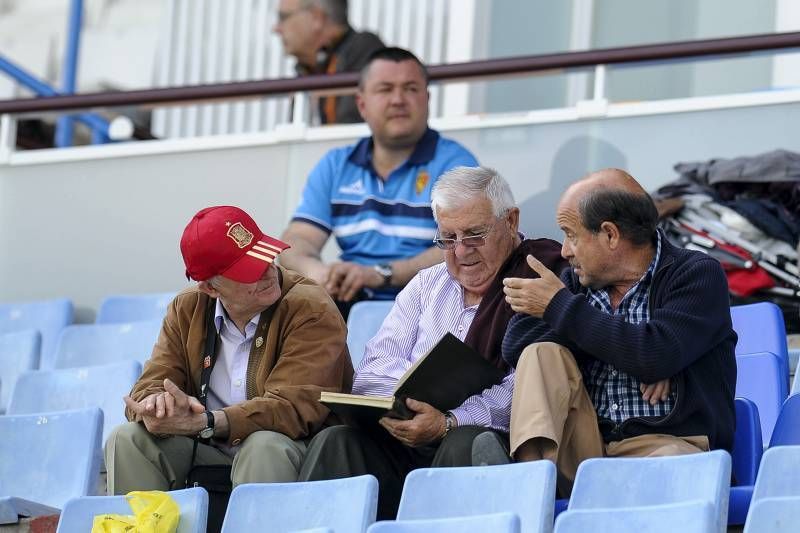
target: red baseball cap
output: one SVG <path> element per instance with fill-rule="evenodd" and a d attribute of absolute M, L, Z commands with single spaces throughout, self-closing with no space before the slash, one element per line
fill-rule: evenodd
<path fill-rule="evenodd" d="M 186 276 L 197 281 L 207 280 L 217 275 L 242 283 L 253 283 L 259 280 L 265 271 L 282 251 L 290 247 L 288 244 L 263 233 L 249 215 L 241 209 L 231 206 L 213 206 L 199 211 L 186 226 L 180 242 L 180 247 L 186 267 Z"/>

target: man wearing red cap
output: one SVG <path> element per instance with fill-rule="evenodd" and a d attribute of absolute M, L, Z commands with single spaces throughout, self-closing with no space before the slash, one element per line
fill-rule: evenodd
<path fill-rule="evenodd" d="M 124 494 L 133 490 L 171 490 L 183 487 L 191 465 L 232 465 L 232 484 L 296 481 L 308 437 L 336 421 L 318 400 L 321 391 L 350 391 L 353 370 L 346 347 L 346 327 L 336 307 L 323 288 L 294 272 L 273 264 L 276 257 L 289 245 L 263 233 L 249 215 L 237 207 L 217 206 L 199 211 L 185 228 L 180 245 L 188 277 L 197 281 L 197 285 L 178 294 L 169 307 L 159 338 L 141 376 L 125 400 L 128 423 L 115 428 L 105 447 L 109 494 Z M 201 443 L 194 449 L 196 437 Z"/>

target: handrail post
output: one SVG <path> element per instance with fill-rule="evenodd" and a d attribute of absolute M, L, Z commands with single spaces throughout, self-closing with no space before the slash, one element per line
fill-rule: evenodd
<path fill-rule="evenodd" d="M 600 101 L 605 102 L 605 95 L 606 75 L 607 69 L 606 65 L 600 64 L 594 68 L 594 80 L 592 100 L 598 102 Z"/>
<path fill-rule="evenodd" d="M 6 114 L 0 115 L 0 165 L 8 161 L 15 148 L 16 142 L 16 121 L 12 114 Z"/>
<path fill-rule="evenodd" d="M 62 80 L 62 94 L 74 94 L 76 87 L 77 69 L 83 13 L 83 0 L 71 0 L 67 36 L 67 43 L 64 60 Z M 71 146 L 74 127 L 74 118 L 70 115 L 64 115 L 58 119 L 55 136 L 55 146 L 60 147 L 66 147 Z"/>
<path fill-rule="evenodd" d="M 294 92 L 292 110 L 292 125 L 296 127 L 304 127 L 306 124 L 307 109 L 309 105 L 310 97 L 308 92 L 299 91 L 295 93 Z"/>

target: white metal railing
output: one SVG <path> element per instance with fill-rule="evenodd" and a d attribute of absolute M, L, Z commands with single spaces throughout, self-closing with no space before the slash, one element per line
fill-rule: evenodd
<path fill-rule="evenodd" d="M 279 38 L 272 32 L 279 0 L 169 0 L 161 34 L 154 85 L 158 87 L 264 79 L 294 76 L 294 62 L 284 55 Z M 351 0 L 350 5 L 350 21 L 355 29 L 367 29 L 380 35 L 385 43 L 410 49 L 428 64 L 471 60 L 475 0 Z M 290 122 L 290 97 L 283 97 L 241 102 L 165 107 L 153 111 L 153 134 L 163 138 L 171 138 L 269 131 L 279 124 Z M 465 113 L 467 102 L 466 84 L 451 84 L 445 87 L 431 86 L 431 116 Z M 296 95 L 295 118 L 306 123 L 308 110 L 313 108 L 303 95 Z M 449 92 L 444 106 L 442 91 Z M 459 16 L 452 16 L 456 8 Z"/>

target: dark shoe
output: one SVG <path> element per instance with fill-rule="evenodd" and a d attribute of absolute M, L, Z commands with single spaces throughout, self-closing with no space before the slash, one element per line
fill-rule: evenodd
<path fill-rule="evenodd" d="M 508 464 L 512 462 L 509 452 L 500 436 L 496 432 L 488 431 L 480 434 L 473 440 L 471 454 L 473 466 L 483 466 Z"/>

